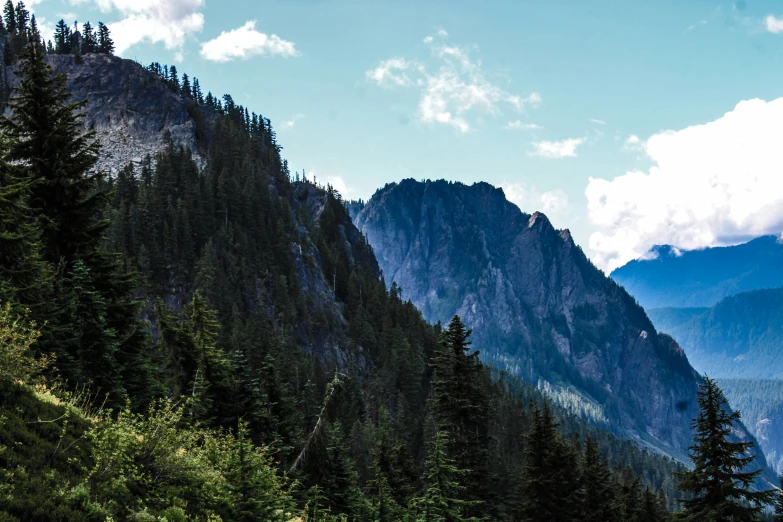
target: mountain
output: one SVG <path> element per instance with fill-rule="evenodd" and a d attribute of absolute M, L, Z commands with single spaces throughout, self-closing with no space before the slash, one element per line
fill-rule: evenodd
<path fill-rule="evenodd" d="M 691 251 L 683 251 L 671 246 L 655 246 L 644 258 L 632 261 L 612 272 L 610 276 L 632 294 L 645 309 L 676 307 L 710 307 L 725 297 L 746 291 L 783 286 L 783 244 L 774 236 L 763 236 L 741 245 L 725 247 L 717 247 Z"/>
<path fill-rule="evenodd" d="M 780 379 L 783 375 L 783 288 L 745 292 L 724 298 L 711 308 L 666 308 L 649 310 L 649 315 L 658 329 L 672 335 L 684 349 L 693 365 L 698 371 L 716 378 L 745 378 Z"/>
<path fill-rule="evenodd" d="M 113 175 L 130 163 L 140 164 L 147 155 L 154 155 L 164 149 L 170 139 L 197 154 L 197 140 L 210 130 L 215 117 L 215 112 L 199 106 L 171 89 L 169 83 L 133 61 L 106 54 L 88 54 L 82 57 L 82 63 L 76 63 L 71 55 L 49 55 L 47 60 L 57 73 L 66 74 L 69 91 L 75 100 L 86 100 L 84 127 L 95 131 L 102 145 L 97 168 Z M 16 65 L 6 67 L 5 74 L 0 80 L 0 91 L 9 94 L 19 83 Z"/>
<path fill-rule="evenodd" d="M 46 62 L 69 75 L 67 84 L 75 99 L 87 96 L 85 127 L 95 129 L 105 146 L 98 160 L 112 175 L 89 186 L 103 207 L 89 219 L 109 229 L 89 257 L 76 248 L 75 259 L 35 272 L 42 293 L 50 281 L 59 290 L 48 295 L 62 307 L 35 325 L 5 307 L 0 315 L 0 332 L 15 345 L 0 355 L 18 357 L 22 364 L 0 366 L 0 440 L 19 441 L 0 451 L 0 518 L 11 520 L 150 520 L 155 519 L 288 520 L 297 519 L 342 520 L 395 520 L 418 516 L 417 500 L 430 491 L 424 461 L 434 456 L 444 463 L 469 461 L 473 454 L 435 454 L 432 428 L 456 433 L 450 444 L 467 443 L 482 462 L 446 477 L 475 485 L 458 495 L 491 499 L 472 509 L 491 520 L 513 520 L 522 498 L 519 487 L 531 426 L 541 424 L 542 393 L 513 376 L 491 370 L 464 351 L 452 350 L 455 327 L 440 345 L 441 329 L 426 322 L 419 311 L 394 288 L 386 289 L 373 249 L 352 222 L 340 197 L 332 189 L 292 180 L 270 122 L 225 98 L 202 102 L 179 82 L 124 59 L 88 54 L 82 56 L 46 56 Z M 683 466 L 553 407 L 560 428 L 543 442 L 559 451 L 555 468 L 574 485 L 583 451 L 578 441 L 590 435 L 608 461 L 598 468 L 611 491 L 627 491 L 616 502 L 640 505 L 644 487 L 674 493 L 672 473 Z M 39 381 L 31 354 L 42 341 L 57 357 L 45 377 L 63 377 L 55 388 Z M 27 232 L 33 208 L 3 205 L 0 226 Z M 460 408 L 437 408 L 430 397 L 455 395 Z M 29 233 L 31 265 L 48 246 Z M 119 338 L 112 325 L 124 321 L 132 324 L 134 336 Z M 21 301 L 23 293 L 3 279 L 1 289 Z M 117 309 L 134 297 L 133 314 L 118 316 Z M 479 410 L 461 394 L 465 390 L 488 407 Z M 3 227 L 0 247 L 18 240 Z M 23 197 L 6 189 L 3 170 L 0 196 Z M 103 290 L 115 277 L 127 286 Z M 40 124 L 33 132 L 45 135 L 53 127 Z M 13 68 L 6 70 L 11 85 L 18 85 Z M 90 386 L 97 379 L 112 385 L 110 389 Z M 131 362 L 120 346 L 134 348 Z M 61 111 L 39 111 L 46 119 Z M 476 430 L 464 430 L 454 416 Z M 52 307 L 34 306 L 34 315 Z M 35 328 L 45 331 L 39 342 Z"/>
<path fill-rule="evenodd" d="M 502 190 L 482 182 L 470 186 L 443 181 L 421 182 L 409 179 L 380 188 L 355 216 L 355 223 L 372 245 L 387 283 L 396 286 L 432 321 L 444 321 L 459 313 L 474 333 L 474 345 L 488 362 L 521 377 L 600 422 L 607 422 L 613 429 L 681 458 L 690 442 L 690 423 L 698 410 L 695 401 L 698 376 L 673 338 L 658 333 L 640 306 L 625 290 L 594 267 L 566 230 L 556 230 L 543 213 L 526 214 L 506 199 Z"/>

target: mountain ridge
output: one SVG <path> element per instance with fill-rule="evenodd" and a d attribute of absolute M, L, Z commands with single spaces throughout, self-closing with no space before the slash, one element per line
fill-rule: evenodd
<path fill-rule="evenodd" d="M 388 284 L 397 284 L 430 321 L 442 321 L 456 313 L 474 330 L 474 346 L 481 350 L 485 360 L 535 383 L 542 379 L 563 390 L 573 390 L 598 404 L 614 429 L 682 459 L 690 440 L 690 421 L 695 415 L 695 396 L 698 377 L 680 347 L 670 336 L 658 333 L 642 309 L 619 285 L 604 276 L 574 242 L 568 231 L 557 231 L 542 212 L 527 214 L 506 200 L 502 190 L 485 183 L 469 186 L 444 180 L 421 182 L 409 179 L 380 188 L 355 214 L 354 221 L 373 247 Z"/>
<path fill-rule="evenodd" d="M 725 297 L 746 291 L 783 286 L 783 273 L 779 269 L 783 261 L 783 243 L 775 236 L 761 236 L 746 243 L 734 246 L 714 247 L 699 250 L 683 251 L 669 245 L 655 246 L 649 254 L 612 271 L 610 277 L 619 283 L 647 309 L 675 307 L 710 307 Z"/>

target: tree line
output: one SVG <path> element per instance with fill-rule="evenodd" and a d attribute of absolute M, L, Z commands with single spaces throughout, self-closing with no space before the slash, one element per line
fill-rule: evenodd
<path fill-rule="evenodd" d="M 705 419 L 719 421 L 697 433 L 693 472 L 552 408 L 531 386 L 482 365 L 459 316 L 445 326 L 428 324 L 394 284 L 388 290 L 367 241 L 352 233 L 344 201 L 334 189 L 292 180 L 269 121 L 226 98 L 209 105 L 211 129 L 202 146 L 207 162 L 201 169 L 189 151 L 172 143 L 163 152 L 108 177 L 94 169 L 100 143 L 80 125 L 83 102 L 71 102 L 64 77 L 52 74 L 41 39 L 34 33 L 19 54 L 21 82 L 0 125 L 0 357 L 0 516 L 7 520 L 315 520 L 440 521 L 484 520 L 649 522 L 670 520 L 676 482 L 692 496 L 681 504 L 690 520 L 751 520 L 772 496 L 749 491 L 754 473 L 738 474 L 747 445 L 722 441 L 735 417 L 717 414 L 721 394 L 706 387 L 699 399 Z M 721 449 L 721 488 L 714 488 L 712 455 L 700 469 L 700 448 Z"/>
<path fill-rule="evenodd" d="M 55 27 L 54 42 L 50 39 L 43 48 L 49 54 L 72 54 L 79 63 L 81 56 L 88 53 L 113 54 L 115 47 L 109 29 L 104 23 L 99 22 L 96 29 L 89 22 L 83 23 L 81 32 L 78 28 L 78 23 L 74 21 L 73 30 L 62 18 Z M 16 62 L 22 49 L 32 41 L 43 41 L 38 26 L 35 15 L 31 14 L 22 0 L 17 1 L 15 6 L 13 0 L 7 0 L 0 17 L 0 37 L 4 42 L 5 65 L 11 65 Z"/>

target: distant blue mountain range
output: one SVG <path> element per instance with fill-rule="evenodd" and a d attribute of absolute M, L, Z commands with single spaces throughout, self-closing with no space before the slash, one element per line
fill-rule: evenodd
<path fill-rule="evenodd" d="M 712 307 L 725 297 L 752 290 L 783 287 L 783 243 L 774 236 L 762 236 L 747 243 L 735 246 L 707 248 L 702 250 L 682 251 L 668 245 L 654 247 L 644 259 L 634 260 L 612 272 L 611 277 L 637 299 L 645 309 L 677 307 L 675 308 Z"/>

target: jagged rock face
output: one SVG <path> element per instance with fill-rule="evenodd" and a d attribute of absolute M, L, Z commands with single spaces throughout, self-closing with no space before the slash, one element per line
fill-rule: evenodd
<path fill-rule="evenodd" d="M 354 219 L 359 229 L 368 237 L 388 283 L 396 283 L 430 321 L 446 321 L 458 313 L 473 330 L 474 346 L 482 351 L 484 359 L 534 382 L 545 379 L 549 384 L 574 389 L 618 430 L 679 456 L 691 442 L 690 421 L 698 412 L 695 400 L 698 377 L 673 339 L 659 335 L 642 310 L 627 293 L 592 265 L 567 231 L 556 231 L 543 213 L 525 214 L 506 200 L 502 190 L 482 182 L 469 187 L 460 183 L 404 181 L 381 188 Z"/>
<path fill-rule="evenodd" d="M 68 88 L 73 96 L 73 100 L 87 100 L 84 123 L 86 128 L 95 130 L 102 146 L 97 167 L 110 174 L 115 173 L 132 162 L 140 162 L 148 154 L 153 155 L 166 147 L 169 135 L 175 144 L 184 146 L 196 152 L 196 123 L 188 107 L 188 101 L 174 92 L 157 76 L 133 61 L 103 54 L 89 54 L 82 57 L 84 62 L 78 65 L 70 55 L 49 55 L 47 60 L 57 73 L 66 73 Z M 6 67 L 6 92 L 10 92 L 19 84 L 19 79 L 15 74 L 16 66 Z M 212 116 L 206 111 L 201 112 L 206 121 Z"/>

